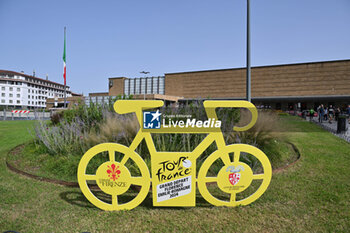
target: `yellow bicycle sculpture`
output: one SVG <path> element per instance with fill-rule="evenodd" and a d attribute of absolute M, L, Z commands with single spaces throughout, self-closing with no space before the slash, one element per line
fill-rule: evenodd
<path fill-rule="evenodd" d="M 268 158 L 262 151 L 253 146 L 245 144 L 236 144 L 226 145 L 220 128 L 216 129 L 193 127 L 179 127 L 152 129 L 145 129 L 143 118 L 144 110 L 162 107 L 164 103 L 158 100 L 117 100 L 114 105 L 115 111 L 120 114 L 135 113 L 141 128 L 129 147 L 115 143 L 103 143 L 90 148 L 83 156 L 80 161 L 77 175 L 80 188 L 87 199 L 98 208 L 105 210 L 118 210 L 135 208 L 146 198 L 152 181 L 153 206 L 195 206 L 196 186 L 205 200 L 216 206 L 230 206 L 247 205 L 258 199 L 266 190 L 270 182 L 272 174 L 272 169 Z M 150 133 L 206 133 L 207 135 L 201 143 L 191 152 L 160 152 L 156 149 Z M 234 127 L 234 131 L 246 131 L 256 123 L 258 113 L 254 105 L 246 101 L 203 101 L 208 119 L 218 120 L 215 108 L 246 108 L 251 112 L 252 118 L 249 124 L 243 127 Z M 108 152 L 109 160 L 99 166 L 94 174 L 87 174 L 86 169 L 91 159 L 103 152 Z M 240 160 L 241 153 L 251 154 L 262 164 L 262 173 L 254 174 L 250 166 Z M 151 177 L 147 166 L 143 159 L 135 151 L 144 138 L 151 156 Z M 95 196 L 88 186 L 88 181 L 95 181 L 100 189 L 105 193 L 111 195 L 111 202 L 108 203 Z M 196 177 L 196 159 L 215 141 L 218 149 L 207 157 L 200 168 Z M 246 190 L 251 184 L 253 180 L 261 180 L 261 184 L 254 193 L 242 200 L 236 200 L 236 194 Z M 229 200 L 221 200 L 214 196 L 208 189 L 207 183 L 216 182 L 219 189 L 230 195 Z M 118 196 L 124 194 L 129 190 L 131 185 L 141 186 L 138 193 L 133 199 L 124 203 L 118 202 Z M 224 164 L 216 176 L 207 176 L 208 170 L 217 159 L 221 159 Z M 127 160 L 132 160 L 139 170 L 141 175 L 134 177 L 126 166 Z M 123 155 L 120 161 L 116 161 L 116 153 Z"/>

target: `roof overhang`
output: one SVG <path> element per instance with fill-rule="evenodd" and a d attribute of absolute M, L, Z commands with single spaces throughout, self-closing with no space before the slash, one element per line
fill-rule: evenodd
<path fill-rule="evenodd" d="M 252 97 L 252 101 L 275 101 L 273 102 L 280 101 L 312 101 L 331 100 L 350 101 L 350 95 L 321 95 L 317 96 L 278 96 L 258 97 Z M 187 98 L 179 99 L 179 101 L 184 102 L 189 101 L 193 101 L 214 100 L 246 100 L 246 98 L 242 97 L 224 97 L 220 98 L 209 98 L 211 99 L 205 98 Z"/>

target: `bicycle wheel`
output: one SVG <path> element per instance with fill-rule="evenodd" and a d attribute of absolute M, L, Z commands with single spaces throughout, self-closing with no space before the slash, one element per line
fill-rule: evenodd
<path fill-rule="evenodd" d="M 198 175 L 198 188 L 203 198 L 213 205 L 218 206 L 230 206 L 247 205 L 258 199 L 266 190 L 271 180 L 272 170 L 269 160 L 263 152 L 257 148 L 246 144 L 234 144 L 227 146 L 223 149 L 218 150 L 214 152 L 205 160 L 200 169 Z M 241 152 L 250 154 L 260 161 L 264 172 L 260 174 L 254 174 L 250 166 L 245 163 L 240 161 L 240 156 Z M 229 201 L 218 199 L 209 192 L 207 185 L 210 182 L 216 182 L 220 190 L 231 195 Z M 262 182 L 258 189 L 252 194 L 244 199 L 236 201 L 236 194 L 246 190 L 251 184 L 253 180 L 262 180 Z M 208 177 L 207 174 L 209 169 L 217 159 L 221 159 L 225 165 L 220 170 L 216 176 L 212 177 Z M 229 154 L 233 152 L 233 159 L 232 163 Z"/>
<path fill-rule="evenodd" d="M 80 161 L 78 168 L 78 173 L 77 173 L 79 185 L 86 198 L 94 205 L 103 210 L 114 210 L 131 209 L 139 205 L 144 200 L 148 193 L 150 186 L 150 174 L 146 164 L 140 156 L 136 152 L 131 150 L 127 147 L 116 143 L 103 143 L 90 148 L 83 156 Z M 100 165 L 96 171 L 96 174 L 86 174 L 86 169 L 91 159 L 102 152 L 107 152 L 109 159 L 108 161 Z M 111 204 L 107 203 L 96 197 L 88 187 L 87 181 L 96 181 L 97 185 L 104 193 L 111 195 Z M 125 203 L 119 204 L 118 201 L 118 196 L 127 192 L 132 184 L 135 185 L 141 186 L 139 193 L 131 200 Z M 133 160 L 140 171 L 141 176 L 132 176 L 129 170 L 124 164 L 130 159 Z M 115 155 L 116 151 L 124 155 L 120 162 L 115 161 Z"/>

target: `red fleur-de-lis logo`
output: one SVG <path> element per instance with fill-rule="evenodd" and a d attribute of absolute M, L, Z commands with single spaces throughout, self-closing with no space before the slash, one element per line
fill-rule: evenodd
<path fill-rule="evenodd" d="M 236 185 L 239 181 L 241 177 L 241 174 L 239 173 L 230 173 L 229 176 L 229 181 L 232 185 Z"/>
<path fill-rule="evenodd" d="M 107 174 L 108 172 L 108 177 L 112 180 L 114 181 L 118 179 L 120 176 L 121 171 L 117 168 L 119 168 L 119 166 L 117 166 L 114 164 L 113 163 L 110 167 L 108 164 Z"/>

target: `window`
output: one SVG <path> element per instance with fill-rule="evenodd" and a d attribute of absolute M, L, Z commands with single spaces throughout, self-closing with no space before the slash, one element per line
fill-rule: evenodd
<path fill-rule="evenodd" d="M 135 80 L 135 94 L 140 94 L 140 79 L 138 78 L 136 79 Z"/>
<path fill-rule="evenodd" d="M 8 89 L 11 91 L 13 91 L 13 88 L 11 87 Z"/>
<path fill-rule="evenodd" d="M 145 94 L 146 80 L 146 78 L 140 78 L 141 84 L 141 90 L 140 94 Z"/>
<path fill-rule="evenodd" d="M 20 92 L 20 88 L 17 88 L 17 92 Z"/>
<path fill-rule="evenodd" d="M 28 105 L 30 105 L 30 101 L 28 101 Z"/>
<path fill-rule="evenodd" d="M 147 85 L 146 90 L 147 88 L 147 94 L 151 94 L 152 92 L 152 78 L 148 78 L 146 79 L 147 81 L 146 80 Z"/>
<path fill-rule="evenodd" d="M 17 104 L 20 104 L 20 100 L 17 100 Z"/>
<path fill-rule="evenodd" d="M 2 97 L 5 97 L 5 93 L 2 93 Z"/>
<path fill-rule="evenodd" d="M 130 89 L 129 94 L 129 95 L 132 94 L 136 93 L 134 91 L 134 85 L 135 83 L 133 79 L 129 79 L 130 80 L 129 87 L 129 91 Z"/>
<path fill-rule="evenodd" d="M 30 95 L 28 95 L 28 99 L 30 99 Z"/>
<path fill-rule="evenodd" d="M 4 91 L 5 91 L 5 87 L 2 87 L 1 90 Z"/>
<path fill-rule="evenodd" d="M 160 77 L 159 82 L 159 94 L 164 94 L 164 84 L 165 86 L 164 81 L 164 77 Z"/>
<path fill-rule="evenodd" d="M 17 94 L 17 98 L 20 98 L 20 94 Z"/>
<path fill-rule="evenodd" d="M 155 94 L 159 93 L 158 92 L 158 78 L 157 77 L 153 77 L 153 88 L 152 86 L 153 90 L 152 93 Z"/>
<path fill-rule="evenodd" d="M 11 100 L 9 100 L 9 103 L 13 103 L 13 101 Z"/>
<path fill-rule="evenodd" d="M 1 103 L 5 103 L 5 100 L 3 99 L 2 98 Z"/>
<path fill-rule="evenodd" d="M 13 94 L 11 93 L 10 92 L 9 97 L 13 97 Z"/>

